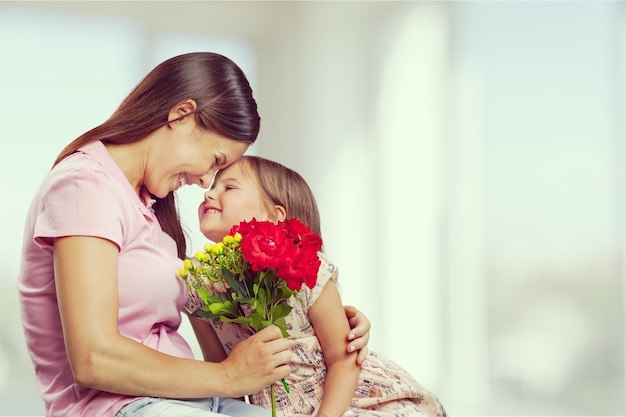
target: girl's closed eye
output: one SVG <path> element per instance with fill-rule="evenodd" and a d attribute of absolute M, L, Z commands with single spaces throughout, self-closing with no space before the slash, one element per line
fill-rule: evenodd
<path fill-rule="evenodd" d="M 222 182 L 216 185 L 217 186 L 218 186 L 220 190 L 225 191 L 226 191 L 238 188 L 236 186 L 236 185 L 229 181 L 229 182 L 222 181 Z"/>

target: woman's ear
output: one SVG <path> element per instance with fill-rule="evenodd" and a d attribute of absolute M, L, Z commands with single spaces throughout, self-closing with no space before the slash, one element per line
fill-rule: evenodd
<path fill-rule="evenodd" d="M 168 115 L 168 122 L 170 123 L 175 121 L 184 120 L 185 116 L 194 112 L 197 108 L 197 103 L 192 99 L 188 99 L 174 106 L 170 111 Z"/>

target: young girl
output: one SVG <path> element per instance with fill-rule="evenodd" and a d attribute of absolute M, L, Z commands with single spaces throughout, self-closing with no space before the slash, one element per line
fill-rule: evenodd
<path fill-rule="evenodd" d="M 337 287 L 338 271 L 328 258 L 320 253 L 321 264 L 316 285 L 312 290 L 304 286 L 300 293 L 302 302 L 290 297 L 289 303 L 294 308 L 286 319 L 292 345 L 291 373 L 286 380 L 291 391 L 287 393 L 280 384 L 275 388 L 277 408 L 284 416 L 309 416 L 332 417 L 362 415 L 381 417 L 424 416 L 445 416 L 446 412 L 435 396 L 419 384 L 411 375 L 394 363 L 373 352 L 369 352 L 360 369 L 356 362 L 356 352 L 346 352 L 343 337 L 349 329 Z M 295 217 L 321 236 L 319 212 L 313 195 L 307 184 L 299 174 L 279 164 L 259 157 L 245 156 L 219 173 L 199 208 L 200 229 L 208 239 L 217 242 L 227 235 L 234 224 L 254 218 L 276 222 Z M 206 361 L 222 361 L 236 344 L 252 335 L 247 326 L 196 319 L 196 326 L 203 324 L 214 331 L 205 331 L 201 345 Z M 250 403 L 271 408 L 270 387 L 250 396 Z M 191 313 L 201 308 L 196 297 L 191 297 L 186 309 Z"/>

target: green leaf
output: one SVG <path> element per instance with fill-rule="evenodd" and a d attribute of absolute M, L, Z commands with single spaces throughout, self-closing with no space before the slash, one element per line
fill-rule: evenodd
<path fill-rule="evenodd" d="M 231 318 L 224 316 L 220 316 L 219 318 L 221 322 L 230 323 L 234 323 L 247 325 L 251 325 L 252 320 L 250 318 L 246 317 L 239 316 L 235 318 Z"/>
<path fill-rule="evenodd" d="M 235 277 L 228 268 L 222 268 L 222 274 L 230 287 L 235 291 L 245 297 L 250 297 L 250 293 L 249 295 L 248 292 Z"/>
<path fill-rule="evenodd" d="M 259 285 L 263 285 L 266 276 L 266 272 L 267 271 L 263 270 L 258 273 L 258 281 Z"/>
<path fill-rule="evenodd" d="M 284 317 L 285 317 L 291 312 L 292 308 L 293 307 L 289 305 L 284 303 L 282 303 L 275 306 L 275 307 L 270 310 L 270 316 L 274 318 L 274 323 L 276 323 L 278 319 L 282 319 L 284 323 Z"/>
<path fill-rule="evenodd" d="M 208 301 L 209 297 L 211 297 L 211 294 L 207 291 L 203 289 L 197 289 L 197 293 L 204 303 L 205 304 L 210 304 L 210 301 Z"/>
<path fill-rule="evenodd" d="M 266 293 L 267 294 L 264 288 L 258 288 L 258 291 L 256 295 L 256 298 L 260 303 L 265 304 L 266 304 L 267 297 Z"/>
<path fill-rule="evenodd" d="M 253 304 L 255 300 L 254 298 L 240 298 L 237 300 L 240 304 L 244 304 L 253 305 Z"/>
<path fill-rule="evenodd" d="M 287 330 L 287 326 L 284 317 L 282 317 L 274 321 L 274 324 L 281 329 L 282 336 L 286 338 L 289 337 L 289 334 Z"/>
<path fill-rule="evenodd" d="M 262 318 L 259 313 L 255 312 L 250 317 L 250 324 L 255 330 L 259 331 L 266 327 L 263 326 L 263 322 Z"/>
<path fill-rule="evenodd" d="M 226 315 L 237 316 L 237 311 L 238 303 L 234 303 L 229 301 L 225 301 L 222 303 L 219 302 L 208 305 L 209 310 L 216 315 L 220 314 L 221 315 L 228 314 Z"/>
<path fill-rule="evenodd" d="M 280 295 L 281 299 L 287 299 L 298 294 L 298 291 L 292 290 L 285 284 L 286 285 L 281 285 L 280 288 Z"/>
<path fill-rule="evenodd" d="M 219 318 L 219 315 L 216 315 L 210 312 L 210 311 L 203 310 L 199 310 L 193 313 L 195 314 L 192 315 L 203 318 L 207 318 L 211 319 L 216 320 Z"/>
<path fill-rule="evenodd" d="M 224 301 L 224 297 L 220 296 L 212 295 L 210 295 L 206 297 L 206 302 L 205 302 L 207 305 L 215 303 L 219 303 L 223 301 Z"/>

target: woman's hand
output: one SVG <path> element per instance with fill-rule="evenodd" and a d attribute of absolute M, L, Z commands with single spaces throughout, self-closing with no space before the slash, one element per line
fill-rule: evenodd
<path fill-rule="evenodd" d="M 357 364 L 361 366 L 368 353 L 367 344 L 369 340 L 369 331 L 371 326 L 370 322 L 364 314 L 353 306 L 344 306 L 345 312 L 349 322 L 351 329 L 347 337 L 348 343 L 347 348 L 348 352 L 359 351 L 357 358 Z"/>

